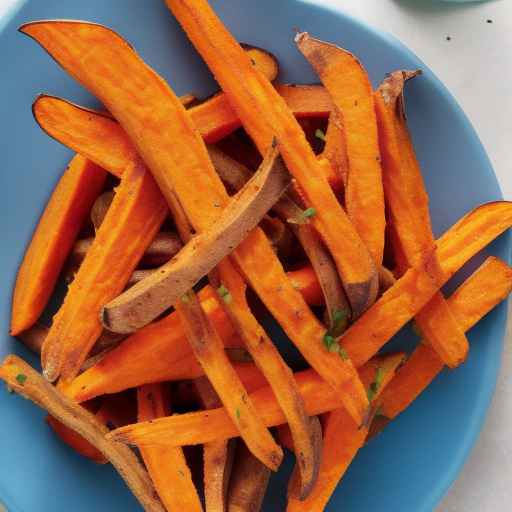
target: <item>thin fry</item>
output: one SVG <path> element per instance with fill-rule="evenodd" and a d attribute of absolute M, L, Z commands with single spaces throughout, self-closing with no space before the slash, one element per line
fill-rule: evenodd
<path fill-rule="evenodd" d="M 60 179 L 40 219 L 19 269 L 13 295 L 10 333 L 14 336 L 31 327 L 37 320 L 48 302 L 64 264 L 83 223 L 88 215 L 93 203 L 102 190 L 107 173 L 96 165 L 80 155 L 76 155 Z"/>
<path fill-rule="evenodd" d="M 221 339 L 212 327 L 205 314 L 197 297 L 193 291 L 190 291 L 174 305 L 179 315 L 185 332 L 193 351 L 229 414 L 229 417 L 252 452 L 261 462 L 274 471 L 279 467 L 283 454 L 281 449 L 276 443 L 258 415 L 252 401 L 225 354 Z"/>
<path fill-rule="evenodd" d="M 151 480 L 133 452 L 125 446 L 107 440 L 104 435 L 108 433 L 107 428 L 95 419 L 94 415 L 65 396 L 22 360 L 16 356 L 10 355 L 4 361 L 0 369 L 0 377 L 13 390 L 42 408 L 48 411 L 51 415 L 83 437 L 99 450 L 113 465 L 130 488 L 133 493 L 147 512 L 166 512 L 160 501 L 154 496 L 154 490 Z"/>
<path fill-rule="evenodd" d="M 140 452 L 156 490 L 163 504 L 168 511 L 178 510 L 196 512 L 202 512 L 203 508 L 196 489 L 192 480 L 192 475 L 187 463 L 182 449 L 178 447 L 147 447 L 140 447 Z M 148 421 L 170 414 L 168 398 L 162 384 L 148 384 L 137 389 L 138 421 Z"/>
<path fill-rule="evenodd" d="M 391 74 L 384 80 L 375 93 L 375 101 L 383 160 L 383 171 L 384 185 L 393 234 L 391 239 L 397 245 L 396 250 L 398 270 L 401 274 L 409 267 L 417 265 L 434 245 L 428 203 L 428 197 L 409 133 L 405 116 L 403 90 L 407 80 L 417 75 L 420 71 L 398 71 Z M 440 291 L 416 317 L 415 321 L 424 338 L 436 351 L 447 365 L 453 368 L 462 363 L 467 356 L 469 345 L 463 330 L 457 323 Z"/>

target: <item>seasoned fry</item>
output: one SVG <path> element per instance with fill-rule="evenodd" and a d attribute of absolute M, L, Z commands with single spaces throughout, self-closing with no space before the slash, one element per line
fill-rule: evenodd
<path fill-rule="evenodd" d="M 19 269 L 13 295 L 10 333 L 14 336 L 31 327 L 37 320 L 44 309 L 52 293 L 63 266 L 83 223 L 88 215 L 93 203 L 102 190 L 106 176 L 106 172 L 90 161 L 80 155 L 76 155 L 60 179 L 40 219 Z"/>
<path fill-rule="evenodd" d="M 460 326 L 464 331 L 468 331 L 483 317 L 512 292 L 512 268 L 500 259 L 490 256 L 452 295 L 447 301 L 451 311 Z M 445 364 L 430 346 L 420 343 L 411 356 L 401 369 L 382 395 L 381 414 L 392 420 L 401 412 L 407 408 L 441 371 Z"/>
<path fill-rule="evenodd" d="M 131 136 L 138 151 L 156 178 L 163 193 L 172 209 L 178 203 L 196 230 L 200 233 L 215 222 L 229 198 L 209 159 L 206 149 L 187 112 L 173 93 L 163 82 L 116 33 L 101 26 L 83 22 L 49 21 L 24 25 L 21 30 L 39 42 L 60 64 L 98 96 Z M 321 341 L 326 331 L 309 309 L 298 292 L 290 284 L 266 237 L 259 229 L 254 229 L 233 254 L 246 278 L 311 365 L 335 388 L 339 390 L 340 396 L 357 421 L 361 422 L 366 413 L 368 401 L 353 365 L 325 349 Z M 377 277 L 368 254 L 368 266 L 365 265 L 365 250 L 335 199 L 324 178 L 320 176 L 320 187 L 316 199 L 322 198 L 322 210 L 330 204 L 339 215 L 329 213 L 329 226 L 334 244 L 334 219 L 343 222 L 348 245 L 360 250 L 335 252 L 346 264 L 345 269 L 355 273 L 350 280 L 350 297 L 357 302 L 356 312 L 363 309 L 375 298 Z M 315 156 L 307 144 L 303 144 L 306 157 L 311 157 L 307 171 L 318 167 Z M 303 132 L 292 116 L 288 120 L 292 128 L 296 129 L 297 140 L 305 142 Z M 247 59 L 248 71 L 265 84 L 266 78 L 255 70 Z M 153 112 L 152 130 L 146 130 L 148 108 Z M 302 157 L 295 162 L 302 171 L 306 171 Z M 351 393 L 341 392 L 348 380 L 351 385 Z M 285 162 L 291 152 L 281 148 Z M 337 240 L 340 234 L 340 224 L 335 226 Z M 140 96 L 135 103 L 132 97 L 134 91 Z M 138 87 L 141 80 L 146 87 Z M 301 175 L 309 182 L 312 178 Z M 269 82 L 270 91 L 276 93 Z M 159 152 L 153 151 L 158 144 Z"/>
<path fill-rule="evenodd" d="M 182 449 L 178 447 L 146 447 L 139 447 L 141 455 L 158 494 L 167 510 L 199 512 L 203 510 L 199 496 L 192 480 L 192 475 L 187 463 Z M 148 421 L 170 414 L 168 398 L 162 384 L 149 384 L 137 388 L 138 421 Z"/>
<path fill-rule="evenodd" d="M 115 440 L 132 444 L 149 445 L 168 444 L 178 446 L 200 444 L 214 440 L 231 438 L 240 435 L 223 407 L 213 410 L 188 413 L 177 416 L 157 419 L 151 423 L 140 423 L 123 427 L 111 432 L 108 437 Z M 335 391 L 313 370 L 310 369 L 293 374 L 298 386 L 306 407 L 306 413 L 310 416 L 315 416 L 339 408 L 340 400 Z M 269 386 L 257 390 L 250 395 L 261 419 L 268 427 L 282 424 L 287 421 Z M 359 372 L 363 374 L 372 363 L 368 362 Z"/>
<path fill-rule="evenodd" d="M 374 302 L 377 292 L 377 274 L 371 257 L 324 178 L 324 172 L 307 141 L 301 128 L 283 100 L 265 77 L 254 70 L 248 57 L 211 8 L 206 0 L 166 0 L 167 5 L 175 16 L 227 95 L 234 109 L 238 114 L 245 128 L 263 155 L 276 135 L 280 141 L 282 155 L 307 205 L 316 211 L 311 224 L 317 229 L 332 255 L 335 261 L 354 315 L 356 318 Z"/>
<path fill-rule="evenodd" d="M 324 439 L 322 460 L 317 481 L 310 495 L 304 501 L 289 496 L 287 512 L 306 512 L 323 510 L 339 482 L 357 453 L 364 444 L 368 431 L 367 424 L 362 428 L 358 427 L 344 409 L 339 409 L 327 414 L 324 423 Z M 394 376 L 397 369 L 404 361 L 404 354 L 397 354 L 388 356 L 376 357 L 366 367 L 365 372 L 361 374 L 362 381 L 368 389 L 372 390 L 372 405 L 378 404 L 380 396 Z"/>
<path fill-rule="evenodd" d="M 403 273 L 408 267 L 417 265 L 434 244 L 428 205 L 428 197 L 407 126 L 404 108 L 403 88 L 407 80 L 417 75 L 420 71 L 398 71 L 389 75 L 383 82 L 375 93 L 375 101 L 383 160 L 383 179 L 393 235 L 390 239 L 397 244 L 396 251 L 399 272 Z M 414 319 L 426 342 L 432 346 L 448 366 L 455 367 L 465 361 L 469 348 L 468 341 L 440 291 Z"/>
<path fill-rule="evenodd" d="M 49 414 L 82 436 L 100 451 L 113 465 L 130 488 L 133 493 L 147 512 L 166 512 L 160 501 L 154 496 L 154 491 L 151 480 L 133 452 L 126 447 L 118 443 L 113 443 L 105 438 L 108 429 L 95 419 L 94 415 L 65 396 L 22 360 L 16 356 L 10 355 L 4 361 L 0 369 L 0 378 L 5 381 L 10 388 L 49 412 Z"/>
<path fill-rule="evenodd" d="M 152 177 L 140 165 L 132 168 L 125 173 L 106 217 L 97 233 L 95 240 L 68 290 L 65 300 L 55 317 L 53 323 L 42 347 L 42 363 L 45 376 L 52 382 L 60 376 L 66 381 L 75 377 L 93 345 L 101 334 L 102 328 L 99 318 L 99 313 L 103 305 L 122 291 L 141 257 L 160 227 L 167 213 L 167 207 Z"/>
<path fill-rule="evenodd" d="M 332 329 L 338 322 L 333 317 L 341 314 L 345 324 L 350 315 L 350 307 L 345 296 L 342 284 L 338 275 L 334 261 L 325 247 L 313 229 L 308 223 L 304 213 L 288 194 L 282 197 L 273 207 L 274 212 L 284 221 L 288 223 L 291 229 L 301 244 L 312 265 L 323 293 L 326 306 Z M 217 172 L 227 187 L 233 190 L 239 190 L 249 178 L 251 174 L 249 170 L 214 147 L 210 147 L 209 152 Z M 338 336 L 344 329 L 344 325 L 336 325 L 337 334 Z"/>
<path fill-rule="evenodd" d="M 248 350 L 273 391 L 276 398 L 286 417 L 298 450 L 301 454 L 300 464 L 299 493 L 305 496 L 313 484 L 316 476 L 315 469 L 318 465 L 320 453 L 315 448 L 312 430 L 299 391 L 293 378 L 292 372 L 264 330 L 253 315 L 246 300 L 246 285 L 229 261 L 223 261 L 210 280 L 217 290 L 226 290 L 229 294 L 228 301 L 225 296 L 220 298 L 228 315 Z"/>
<path fill-rule="evenodd" d="M 228 411 L 229 417 L 252 452 L 261 462 L 274 471 L 279 467 L 283 456 L 282 450 L 276 443 L 258 415 L 252 401 L 225 354 L 221 339 L 208 320 L 194 291 L 190 291 L 175 304 L 184 330 L 194 353 L 204 370 L 213 387 Z"/>
<path fill-rule="evenodd" d="M 304 32 L 296 34 L 295 41 L 298 48 L 315 70 L 323 84 L 331 95 L 334 105 L 338 108 L 342 119 L 348 165 L 347 178 L 344 195 L 347 212 L 357 231 L 370 251 L 377 266 L 382 264 L 384 244 L 385 218 L 384 196 L 377 124 L 372 87 L 366 72 L 356 57 L 347 51 L 336 46 L 316 39 Z"/>
<path fill-rule="evenodd" d="M 203 447 L 203 476 L 206 512 L 225 512 L 227 509 L 227 492 L 232 469 L 235 447 L 235 440 L 222 440 L 206 443 Z M 206 377 L 196 379 L 194 384 L 203 406 L 206 409 L 216 408 L 222 405 L 219 397 Z"/>
<path fill-rule="evenodd" d="M 399 328 L 416 315 L 442 285 L 463 265 L 473 256 L 512 225 L 512 202 L 500 201 L 481 205 L 467 214 L 437 240 L 437 250 L 424 265 L 424 270 L 411 268 L 398 280 L 394 286 L 387 290 L 372 308 L 347 330 L 339 341 L 357 367 L 368 361 Z M 428 276 L 435 270 L 435 281 Z"/>
<path fill-rule="evenodd" d="M 262 504 L 271 474 L 270 470 L 254 457 L 243 442 L 238 442 L 236 452 L 228 494 L 227 512 L 259 512 Z"/>
<path fill-rule="evenodd" d="M 256 173 L 244 187 L 231 201 L 211 227 L 201 232 L 177 254 L 173 260 L 163 266 L 146 280 L 139 283 L 103 307 L 102 321 L 109 330 L 123 333 L 132 332 L 148 323 L 173 304 L 237 246 L 238 246 L 279 198 L 291 182 L 287 171 L 278 155 L 277 145 L 269 153 Z"/>

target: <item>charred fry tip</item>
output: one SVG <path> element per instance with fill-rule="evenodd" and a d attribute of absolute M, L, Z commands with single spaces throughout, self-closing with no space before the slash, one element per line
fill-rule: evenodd
<path fill-rule="evenodd" d="M 299 44 L 310 37 L 308 32 L 301 32 L 298 28 L 294 28 L 296 33 L 294 38 L 294 42 L 297 44 Z"/>

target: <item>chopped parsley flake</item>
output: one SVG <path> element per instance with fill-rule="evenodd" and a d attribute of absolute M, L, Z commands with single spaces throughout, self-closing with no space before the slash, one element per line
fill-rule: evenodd
<path fill-rule="evenodd" d="M 347 361 L 349 358 L 347 351 L 344 348 L 340 347 L 339 352 L 338 350 L 340 357 L 343 359 L 341 360 Z"/>
<path fill-rule="evenodd" d="M 316 209 L 311 207 L 310 207 L 300 213 L 300 214 L 293 218 L 289 218 L 288 217 L 287 222 L 291 224 L 300 224 L 300 225 L 308 223 L 309 219 L 316 215 Z"/>
<path fill-rule="evenodd" d="M 23 386 L 25 383 L 27 379 L 27 376 L 23 374 L 18 374 L 16 377 L 16 381 L 21 385 Z"/>
<path fill-rule="evenodd" d="M 315 137 L 325 142 L 326 142 L 326 138 L 325 134 L 321 129 L 317 129 L 315 132 Z"/>
<path fill-rule="evenodd" d="M 380 367 L 378 367 L 376 373 L 374 382 L 371 383 L 369 388 L 367 392 L 368 400 L 371 401 L 374 399 L 378 392 L 382 384 L 384 373 L 383 369 Z"/>
<path fill-rule="evenodd" d="M 235 413 L 236 413 L 237 420 L 238 419 L 240 419 L 241 413 L 240 414 L 240 409 L 237 408 Z"/>
<path fill-rule="evenodd" d="M 232 301 L 232 297 L 228 289 L 223 285 L 221 285 L 217 290 L 218 293 L 225 303 L 228 304 Z"/>

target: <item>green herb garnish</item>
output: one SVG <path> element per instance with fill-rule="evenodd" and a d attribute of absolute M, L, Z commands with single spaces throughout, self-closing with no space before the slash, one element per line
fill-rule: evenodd
<path fill-rule="evenodd" d="M 339 336 L 343 333 L 347 326 L 349 314 L 349 312 L 345 309 L 341 310 L 337 310 L 333 311 L 332 316 L 332 325 L 329 331 L 330 334 L 334 336 Z"/>
<path fill-rule="evenodd" d="M 309 219 L 316 215 L 316 209 L 311 207 L 310 207 L 300 213 L 300 214 L 293 218 L 289 218 L 288 217 L 287 222 L 291 224 L 298 224 L 300 225 L 308 223 Z"/>
<path fill-rule="evenodd" d="M 330 350 L 330 348 L 336 341 L 336 339 L 331 335 L 327 332 L 324 336 L 323 338 L 323 342 L 327 349 Z"/>
<path fill-rule="evenodd" d="M 228 304 L 232 301 L 232 297 L 228 289 L 222 284 L 217 290 L 218 293 L 225 303 Z"/>
<path fill-rule="evenodd" d="M 370 385 L 370 386 L 367 392 L 368 400 L 371 401 L 374 399 L 378 392 L 382 384 L 384 373 L 383 369 L 380 367 L 378 367 L 376 372 L 375 379 Z"/>
<path fill-rule="evenodd" d="M 349 357 L 347 351 L 343 348 L 341 346 L 338 352 L 341 358 L 345 361 L 349 359 Z"/>
<path fill-rule="evenodd" d="M 321 129 L 317 129 L 315 132 L 315 137 L 316 137 L 324 142 L 326 142 L 326 138 L 325 134 Z"/>
<path fill-rule="evenodd" d="M 236 414 L 237 419 L 240 419 L 241 413 L 240 414 L 240 410 L 238 407 L 235 412 Z"/>
<path fill-rule="evenodd" d="M 21 385 L 23 386 L 25 383 L 27 379 L 27 376 L 24 374 L 18 374 L 16 377 L 16 381 Z"/>

